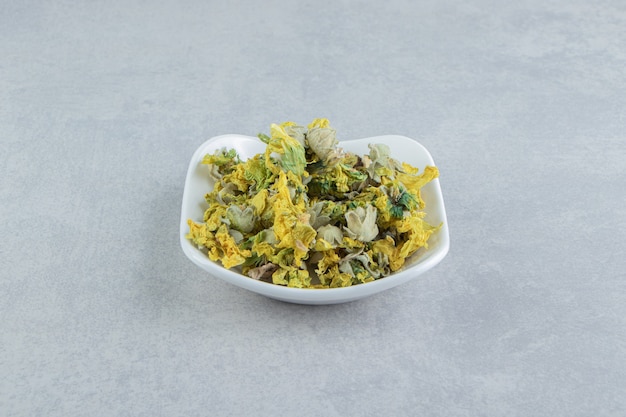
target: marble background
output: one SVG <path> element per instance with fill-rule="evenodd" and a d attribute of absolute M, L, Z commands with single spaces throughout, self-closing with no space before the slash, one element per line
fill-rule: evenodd
<path fill-rule="evenodd" d="M 7 416 L 601 416 L 626 416 L 626 4 L 622 1 L 333 1 L 205 1 L 13 2 L 0 0 L 0 216 L 0 414 Z M 322 307 L 292 305 L 267 299 L 209 277 L 184 257 L 177 236 L 184 176 L 193 151 L 207 138 L 226 133 L 257 134 L 274 122 L 294 120 L 303 124 L 317 117 L 328 117 L 343 139 L 396 133 L 417 139 L 430 150 L 440 169 L 452 243 L 445 261 L 418 280 L 358 302 Z"/>

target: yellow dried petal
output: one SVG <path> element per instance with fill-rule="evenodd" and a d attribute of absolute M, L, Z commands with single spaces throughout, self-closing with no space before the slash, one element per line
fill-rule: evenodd
<path fill-rule="evenodd" d="M 329 283 L 329 288 L 336 288 L 347 287 L 352 285 L 352 277 L 349 273 L 341 272 L 336 264 L 324 277 L 325 281 Z"/>
<path fill-rule="evenodd" d="M 289 273 L 289 282 L 287 286 L 297 288 L 306 288 L 310 287 L 311 278 L 307 270 L 298 269 Z"/>
<path fill-rule="evenodd" d="M 319 128 L 326 128 L 330 126 L 330 123 L 328 119 L 324 118 L 316 118 L 308 125 L 308 129 Z"/>
<path fill-rule="evenodd" d="M 246 192 L 252 183 L 246 178 L 246 168 L 244 164 L 238 164 L 230 174 L 225 175 L 222 179 L 223 183 L 230 183 L 236 186 L 237 189 L 242 192 Z"/>
<path fill-rule="evenodd" d="M 221 259 L 223 266 L 228 269 L 235 266 L 243 264 L 245 262 L 246 258 L 251 256 L 250 250 L 241 250 L 237 245 L 233 237 L 228 232 L 226 225 L 222 225 L 215 235 L 215 237 L 222 250 L 224 255 Z"/>
<path fill-rule="evenodd" d="M 268 259 L 272 257 L 275 253 L 275 246 L 267 242 L 257 242 L 259 243 L 254 243 L 252 247 L 252 252 L 257 254 L 259 256 L 264 256 Z"/>
<path fill-rule="evenodd" d="M 297 222 L 295 227 L 292 233 L 292 236 L 294 243 L 295 248 L 294 253 L 294 263 L 297 265 L 306 257 L 312 244 L 315 239 L 317 232 L 310 225 L 299 222 Z"/>
<path fill-rule="evenodd" d="M 224 217 L 225 219 L 227 207 L 217 204 L 213 204 L 205 211 L 204 216 L 204 221 L 208 230 L 214 232 L 224 223 L 222 221 Z"/>
<path fill-rule="evenodd" d="M 343 240 L 343 244 L 345 248 L 352 249 L 359 249 L 364 247 L 365 243 L 355 239 L 349 238 L 351 237 L 344 236 Z"/>
<path fill-rule="evenodd" d="M 420 188 L 422 187 L 432 180 L 438 177 L 439 173 L 437 168 L 432 166 L 427 166 L 424 171 L 421 175 L 415 175 L 408 173 L 398 173 L 397 178 L 406 188 L 410 192 L 415 195 L 418 195 Z"/>
<path fill-rule="evenodd" d="M 318 262 L 316 271 L 319 275 L 325 272 L 330 268 L 337 265 L 341 259 L 337 253 L 333 250 L 327 250 L 322 252 L 324 257 Z"/>
<path fill-rule="evenodd" d="M 272 275 L 272 281 L 274 284 L 281 285 L 298 288 L 306 288 L 310 287 L 311 279 L 307 270 L 303 270 L 294 268 L 282 268 L 275 271 Z"/>
<path fill-rule="evenodd" d="M 419 172 L 419 168 L 413 166 L 405 162 L 402 162 L 401 166 L 402 166 L 403 171 L 407 173 L 408 174 L 414 175 L 418 173 Z"/>
<path fill-rule="evenodd" d="M 390 266 L 393 271 L 397 270 L 404 265 L 406 259 L 415 253 L 419 248 L 428 248 L 428 238 L 439 228 L 429 224 L 423 220 L 424 212 L 413 212 L 397 223 L 397 229 L 399 233 L 403 234 L 404 240 L 398 244 L 393 254 L 390 258 Z"/>
<path fill-rule="evenodd" d="M 267 202 L 268 194 L 267 188 L 259 191 L 255 196 L 250 199 L 250 204 L 254 207 L 256 216 L 261 216 L 265 210 Z"/>
<path fill-rule="evenodd" d="M 395 242 L 390 236 L 386 236 L 384 239 L 380 239 L 373 242 L 371 247 L 374 254 L 381 253 L 388 256 L 392 255 L 396 248 Z"/>
<path fill-rule="evenodd" d="M 315 242 L 314 246 L 314 250 L 320 252 L 333 249 L 333 246 L 327 241 L 322 238 L 318 237 Z"/>
<path fill-rule="evenodd" d="M 215 240 L 214 235 L 207 228 L 206 224 L 200 224 L 196 223 L 189 219 L 187 223 L 188 223 L 190 230 L 186 237 L 188 239 L 192 240 L 196 245 L 201 246 L 209 247 Z"/>
<path fill-rule="evenodd" d="M 274 284 L 287 286 L 288 284 L 288 270 L 282 268 L 277 270 L 272 274 L 272 281 Z"/>

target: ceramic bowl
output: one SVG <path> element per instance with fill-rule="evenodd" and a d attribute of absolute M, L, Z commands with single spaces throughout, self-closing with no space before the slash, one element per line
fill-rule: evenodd
<path fill-rule="evenodd" d="M 215 137 L 202 144 L 192 156 L 188 170 L 184 189 L 180 222 L 180 242 L 185 255 L 194 263 L 212 276 L 253 292 L 275 299 L 287 302 L 303 304 L 330 304 L 347 302 L 361 299 L 394 287 L 415 279 L 435 266 L 445 257 L 449 249 L 449 232 L 443 198 L 439 179 L 433 180 L 422 188 L 422 197 L 425 202 L 426 221 L 433 225 L 443 224 L 441 228 L 430 237 L 428 249 L 421 248 L 407 261 L 404 267 L 388 276 L 374 281 L 345 288 L 313 289 L 291 288 L 253 279 L 241 274 L 234 270 L 227 270 L 218 263 L 212 261 L 189 240 L 185 236 L 188 232 L 187 219 L 202 222 L 204 212 L 208 206 L 204 199 L 204 195 L 212 190 L 213 184 L 209 179 L 207 166 L 200 163 L 205 154 L 212 153 L 221 148 L 235 149 L 243 160 L 265 151 L 265 144 L 255 137 L 230 134 Z M 407 162 L 419 168 L 421 172 L 426 165 L 436 165 L 427 149 L 411 138 L 395 135 L 388 135 L 339 142 L 339 146 L 345 150 L 360 155 L 369 154 L 368 143 L 384 143 L 390 147 L 392 157 L 402 162 Z"/>

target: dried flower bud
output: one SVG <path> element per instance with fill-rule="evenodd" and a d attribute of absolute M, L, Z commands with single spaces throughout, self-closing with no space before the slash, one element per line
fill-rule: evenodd
<path fill-rule="evenodd" d="M 226 218 L 230 227 L 243 233 L 248 233 L 253 230 L 255 225 L 255 221 L 254 208 L 250 206 L 244 207 L 246 208 L 242 210 L 239 206 L 233 205 L 226 210 Z"/>
<path fill-rule="evenodd" d="M 365 208 L 361 207 L 358 207 L 354 210 L 346 212 L 345 216 L 347 224 L 346 234 L 351 238 L 365 242 L 371 241 L 378 235 L 379 231 L 376 221 L 377 216 L 377 212 L 376 208 L 368 204 Z"/>
<path fill-rule="evenodd" d="M 324 206 L 324 202 L 316 202 L 308 211 L 310 218 L 309 222 L 311 226 L 316 230 L 323 226 L 329 224 L 331 220 L 329 216 L 321 214 L 321 212 Z"/>
<path fill-rule="evenodd" d="M 317 236 L 323 239 L 329 243 L 334 247 L 341 244 L 343 240 L 343 233 L 339 227 L 327 224 L 327 225 L 319 227 L 317 230 Z"/>
<path fill-rule="evenodd" d="M 370 177 L 379 183 L 381 179 L 381 175 L 387 175 L 392 174 L 395 170 L 402 171 L 402 165 L 396 160 L 390 157 L 390 148 L 384 144 L 369 144 L 368 146 L 370 150 L 369 158 L 364 157 L 362 158 L 364 166 Z"/>
<path fill-rule="evenodd" d="M 331 128 L 324 128 L 316 127 L 309 130 L 306 136 L 309 148 L 311 149 L 320 160 L 325 160 L 335 148 L 337 144 L 336 135 L 336 131 Z"/>

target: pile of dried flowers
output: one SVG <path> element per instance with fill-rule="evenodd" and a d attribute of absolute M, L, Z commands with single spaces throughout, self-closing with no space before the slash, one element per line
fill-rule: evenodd
<path fill-rule="evenodd" d="M 240 267 L 242 273 L 252 278 L 292 287 L 305 288 L 345 287 L 379 279 L 401 268 L 408 257 L 427 244 L 429 237 L 439 228 L 424 221 L 424 203 L 420 194 L 421 187 L 438 176 L 437 167 L 427 166 L 421 174 L 417 168 L 391 158 L 388 146 L 381 144 L 369 144 L 369 155 L 360 156 L 345 152 L 337 146 L 336 132 L 326 119 L 316 119 L 306 128 L 291 122 L 270 125 L 270 136 L 259 134 L 259 138 L 267 144 L 265 152 L 242 162 L 235 151 L 223 149 L 211 155 L 206 155 L 202 162 L 209 167 L 209 174 L 215 181 L 214 189 L 204 197 L 209 205 L 200 224 L 189 219 L 189 238 L 199 247 L 204 249 L 211 260 L 221 262 L 225 268 Z"/>

